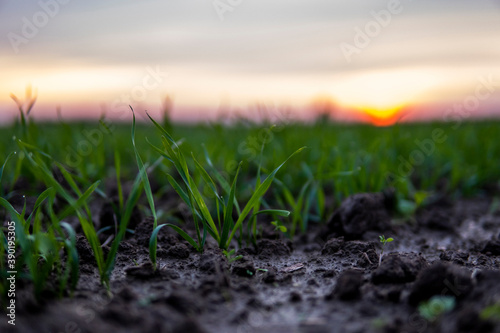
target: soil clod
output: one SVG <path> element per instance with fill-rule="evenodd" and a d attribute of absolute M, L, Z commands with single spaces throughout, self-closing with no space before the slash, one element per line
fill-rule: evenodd
<path fill-rule="evenodd" d="M 358 299 L 361 297 L 361 292 L 360 290 L 363 283 L 363 275 L 361 271 L 355 270 L 347 270 L 338 277 L 337 283 L 334 289 L 331 294 L 327 296 L 327 299 L 331 299 L 336 298 L 346 301 Z"/>

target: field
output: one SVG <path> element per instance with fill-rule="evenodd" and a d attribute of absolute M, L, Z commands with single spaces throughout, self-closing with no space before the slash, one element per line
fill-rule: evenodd
<path fill-rule="evenodd" d="M 0 140 L 0 214 L 3 225 L 0 244 L 1 308 L 0 332 L 107 332 L 111 331 L 150 332 L 401 332 L 500 332 L 500 209 L 500 146 L 498 121 L 404 124 L 387 127 L 331 123 L 325 117 L 304 125 L 279 116 L 275 123 L 233 119 L 231 123 L 175 124 L 166 119 L 153 119 L 139 111 L 141 122 L 117 123 L 104 118 L 99 122 L 76 123 L 72 122 L 36 123 L 22 112 L 19 121 L 2 129 Z"/>

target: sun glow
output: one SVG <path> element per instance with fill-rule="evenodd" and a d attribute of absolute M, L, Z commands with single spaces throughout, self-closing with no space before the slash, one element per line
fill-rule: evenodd
<path fill-rule="evenodd" d="M 378 108 L 370 107 L 363 107 L 359 110 L 369 118 L 370 122 L 377 126 L 385 126 L 392 125 L 398 121 L 403 112 L 404 106 L 397 106 L 395 107 L 382 109 Z"/>
<path fill-rule="evenodd" d="M 426 95 L 430 91 L 441 84 L 444 76 L 440 75 L 440 70 L 429 68 L 410 69 L 408 68 L 399 68 L 399 69 L 379 71 L 361 72 L 341 78 L 340 82 L 334 86 L 332 92 L 335 100 L 346 107 L 359 113 L 370 120 L 374 125 L 389 125 L 395 123 L 398 119 L 403 109 L 410 105 L 414 105 L 424 101 Z"/>

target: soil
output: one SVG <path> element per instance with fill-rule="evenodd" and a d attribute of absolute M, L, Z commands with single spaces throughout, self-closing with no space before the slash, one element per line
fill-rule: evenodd
<path fill-rule="evenodd" d="M 189 332 L 349 332 L 500 332 L 500 322 L 493 319 L 481 319 L 480 312 L 487 306 L 500 302 L 500 213 L 490 211 L 492 198 L 461 199 L 454 203 L 440 201 L 418 212 L 414 219 L 402 222 L 390 213 L 387 194 L 364 194 L 353 195 L 345 201 L 324 226 L 312 226 L 309 234 L 296 237 L 292 242 L 273 232 L 264 232 L 256 246 L 239 249 L 237 253 L 244 257 L 231 263 L 214 244 L 208 243 L 203 254 L 195 252 L 183 239 L 165 228 L 160 232 L 158 242 L 159 269 L 155 271 L 148 259 L 148 243 L 153 221 L 135 214 L 135 234 L 129 236 L 120 246 L 111 284 L 111 298 L 101 285 L 90 247 L 82 236 L 78 236 L 78 249 L 81 260 L 81 278 L 73 297 L 54 298 L 49 293 L 42 302 L 33 301 L 29 282 L 18 280 L 16 327 L 7 324 L 5 319 L 0 321 L 0 332 Z M 419 315 L 418 304 L 435 295 L 448 295 L 456 298 L 455 308 L 434 321 L 428 321 Z M 383 234 L 396 240 L 386 245 L 380 266 L 379 259 L 381 248 L 378 236 Z M 109 207 L 100 207 L 101 219 L 109 219 Z"/>

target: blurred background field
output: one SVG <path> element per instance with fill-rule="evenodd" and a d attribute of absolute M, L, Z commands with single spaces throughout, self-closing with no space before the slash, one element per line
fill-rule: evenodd
<path fill-rule="evenodd" d="M 329 204 L 324 208 L 319 206 L 314 213 L 318 221 L 325 218 L 341 200 L 354 193 L 382 191 L 394 187 L 400 196 L 413 201 L 417 193 L 426 193 L 426 197 L 438 193 L 456 198 L 463 196 L 482 195 L 497 189 L 500 176 L 498 161 L 500 157 L 500 141 L 496 139 L 500 126 L 499 121 L 481 121 L 462 123 L 429 123 L 403 124 L 390 127 L 377 127 L 359 124 L 336 124 L 322 118 L 310 124 L 292 123 L 283 124 L 255 123 L 241 119 L 233 124 L 211 123 L 166 125 L 173 137 L 182 141 L 181 148 L 190 163 L 191 152 L 204 165 L 208 165 L 207 155 L 214 167 L 230 182 L 234 176 L 238 162 L 243 161 L 240 179 L 245 184 L 238 187 L 238 197 L 249 197 L 260 162 L 264 172 L 271 170 L 297 149 L 304 146 L 309 147 L 289 161 L 277 176 L 278 185 L 271 188 L 275 201 L 286 207 L 286 189 L 297 199 L 302 189 L 310 201 L 311 209 L 326 200 Z M 115 177 L 115 152 L 119 153 L 123 181 L 132 181 L 137 173 L 137 168 L 131 142 L 131 124 L 104 122 L 69 123 L 61 122 L 41 123 L 29 122 L 23 135 L 20 122 L 2 128 L 0 155 L 3 161 L 12 151 L 19 151 L 16 141 L 20 139 L 38 148 L 66 167 L 84 187 L 102 179 L 100 187 L 105 192 L 105 180 Z M 172 173 L 170 161 L 157 159 L 161 156 L 147 143 L 146 138 L 155 145 L 161 145 L 159 132 L 147 123 L 138 123 L 136 138 L 137 147 L 144 161 L 158 165 L 150 175 L 158 190 L 169 186 L 164 173 Z M 2 181 L 4 194 L 8 195 L 21 178 L 31 186 L 22 190 L 35 195 L 40 188 L 40 179 L 28 165 L 23 153 L 19 153 L 6 165 Z M 432 139 L 438 133 L 438 142 Z"/>

